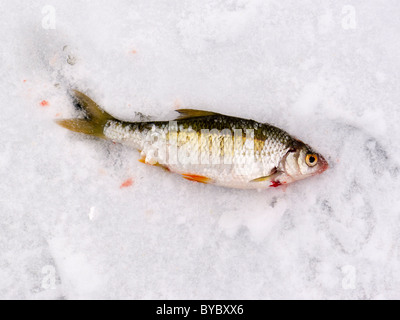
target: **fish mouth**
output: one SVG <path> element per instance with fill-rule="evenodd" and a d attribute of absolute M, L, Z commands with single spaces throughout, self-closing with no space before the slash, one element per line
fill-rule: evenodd
<path fill-rule="evenodd" d="M 321 156 L 320 157 L 320 164 L 319 168 L 316 173 L 316 174 L 320 174 L 327 170 L 329 167 L 329 165 L 327 161 Z"/>

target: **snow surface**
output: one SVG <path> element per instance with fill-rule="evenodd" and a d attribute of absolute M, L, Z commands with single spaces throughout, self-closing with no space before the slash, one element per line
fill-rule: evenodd
<path fill-rule="evenodd" d="M 291 0 L 173 1 L 27 1 L 1 0 L 0 79 L 1 118 L 0 125 L 0 299 L 113 299 L 277 299 L 281 298 L 400 299 L 400 203 L 399 199 L 400 123 L 400 2 L 396 0 L 298 1 Z M 167 119 L 178 106 L 201 108 L 272 123 L 305 141 L 326 156 L 332 167 L 324 174 L 293 184 L 284 191 L 279 188 L 261 192 L 233 190 L 195 183 L 138 162 L 138 153 L 123 146 L 93 139 L 69 132 L 56 125 L 53 120 L 77 115 L 67 93 L 71 87 L 88 93 L 109 112 L 123 119 L 134 119 L 136 112 Z M 133 184 L 124 188 L 119 187 L 131 177 Z"/>

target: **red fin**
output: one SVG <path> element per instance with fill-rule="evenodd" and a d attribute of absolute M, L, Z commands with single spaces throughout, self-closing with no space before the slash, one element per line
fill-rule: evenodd
<path fill-rule="evenodd" d="M 212 180 L 211 179 L 207 177 L 199 175 L 189 174 L 182 174 L 183 178 L 184 178 L 190 181 L 194 181 L 207 184 L 208 183 Z"/>

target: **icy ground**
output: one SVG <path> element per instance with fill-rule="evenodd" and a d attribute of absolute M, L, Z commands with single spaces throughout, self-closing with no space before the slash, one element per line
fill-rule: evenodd
<path fill-rule="evenodd" d="M 0 86 L 1 111 L 0 116 L 0 298 L 65 299 L 86 298 L 105 299 L 186 298 L 215 299 L 315 298 L 366 299 L 400 298 L 400 170 L 400 18 L 400 1 L 290 1 L 286 0 L 188 1 L 27 1 L 1 0 L 0 5 Z M 123 119 L 134 119 L 135 111 L 168 119 L 178 106 L 201 108 L 275 124 L 310 144 L 328 158 L 332 168 L 323 174 L 291 185 L 284 191 L 279 188 L 261 192 L 224 189 L 195 183 L 138 162 L 138 153 L 123 146 L 81 136 L 58 127 L 52 120 L 76 115 L 68 94 L 69 88 L 77 88 L 88 93 L 109 112 Z"/>

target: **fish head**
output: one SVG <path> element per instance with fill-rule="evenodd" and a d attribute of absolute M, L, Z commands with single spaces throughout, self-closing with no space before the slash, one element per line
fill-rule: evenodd
<path fill-rule="evenodd" d="M 283 177 L 284 182 L 288 183 L 304 179 L 308 177 L 316 175 L 321 173 L 328 169 L 329 165 L 322 155 L 314 151 L 312 148 L 300 141 L 296 141 L 296 143 L 293 148 L 290 149 L 282 160 L 281 168 L 284 173 L 282 179 Z"/>

